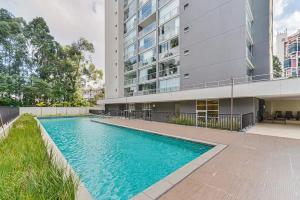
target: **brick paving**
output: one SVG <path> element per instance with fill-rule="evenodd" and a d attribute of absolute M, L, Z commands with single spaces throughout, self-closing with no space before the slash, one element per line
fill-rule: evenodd
<path fill-rule="evenodd" d="M 259 135 L 251 134 L 247 134 L 218 130 L 177 125 L 139 120 L 129 120 L 113 118 L 111 119 L 105 119 L 107 122 L 135 128 L 164 133 L 187 138 L 202 140 L 214 143 L 225 144 L 229 146 L 216 156 L 194 172 L 166 193 L 159 198 L 162 200 L 259 200 L 300 200 L 300 140 Z"/>

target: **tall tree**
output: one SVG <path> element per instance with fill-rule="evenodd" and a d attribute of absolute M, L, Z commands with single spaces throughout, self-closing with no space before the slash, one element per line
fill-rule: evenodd
<path fill-rule="evenodd" d="M 278 57 L 273 55 L 273 74 L 274 78 L 278 78 L 282 77 L 282 71 L 283 73 L 282 69 L 282 65 Z"/>

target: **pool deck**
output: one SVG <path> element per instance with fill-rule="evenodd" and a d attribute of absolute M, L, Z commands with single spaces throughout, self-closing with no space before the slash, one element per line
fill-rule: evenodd
<path fill-rule="evenodd" d="M 251 134 L 246 134 L 212 129 L 200 128 L 139 120 L 130 120 L 115 118 L 102 120 L 109 123 L 156 132 L 165 133 L 165 134 L 197 140 L 207 141 L 211 143 L 224 144 L 229 146 L 224 150 L 200 167 L 170 190 L 159 198 L 163 200 L 198 200 L 202 199 L 209 200 L 300 200 L 300 140 Z"/>

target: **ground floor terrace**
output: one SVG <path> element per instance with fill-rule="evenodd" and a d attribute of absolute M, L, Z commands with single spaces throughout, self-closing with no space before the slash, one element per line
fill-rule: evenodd
<path fill-rule="evenodd" d="M 222 99 L 209 99 L 193 100 L 181 101 L 159 102 L 116 104 L 107 104 L 105 107 L 106 114 L 114 116 L 121 116 L 133 119 L 142 119 L 152 121 L 172 123 L 210 128 L 216 128 L 240 131 L 245 128 L 254 124 L 258 120 L 259 108 L 259 99 L 255 98 L 235 98 L 233 99 L 226 98 Z"/>
<path fill-rule="evenodd" d="M 142 129 L 154 132 L 192 139 L 227 145 L 225 149 L 191 174 L 160 197 L 163 200 L 189 200 L 197 200 L 201 199 L 210 200 L 270 200 L 296 200 L 300 199 L 300 140 L 296 140 L 283 138 L 266 136 L 251 134 L 244 134 L 222 130 L 211 129 L 162 123 L 150 121 L 119 118 L 104 119 L 106 122 L 138 129 Z M 143 199 L 152 199 L 144 195 Z"/>

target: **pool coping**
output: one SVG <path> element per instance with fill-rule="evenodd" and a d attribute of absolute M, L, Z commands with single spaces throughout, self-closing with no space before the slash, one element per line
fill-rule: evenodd
<path fill-rule="evenodd" d="M 190 162 L 183 166 L 166 177 L 155 183 L 130 199 L 135 200 L 153 200 L 157 199 L 170 190 L 176 185 L 178 184 L 207 162 L 213 158 L 226 148 L 228 145 L 223 144 L 219 144 L 206 141 L 189 138 L 185 137 L 181 137 L 168 134 L 162 132 L 158 132 L 149 130 L 136 128 L 128 126 L 117 124 L 112 123 L 104 121 L 95 120 L 91 119 L 92 122 L 99 123 L 116 126 L 140 131 L 147 132 L 163 136 L 171 137 L 172 138 L 195 142 L 198 143 L 210 145 L 213 145 L 214 147 Z"/>
<path fill-rule="evenodd" d="M 34 117 L 41 131 L 42 138 L 45 144 L 46 144 L 47 150 L 49 155 L 52 154 L 54 159 L 55 159 L 56 164 L 60 165 L 64 168 L 66 176 L 72 174 L 75 178 L 75 179 L 79 181 L 79 184 L 77 190 L 76 196 L 76 200 L 93 200 L 92 196 L 91 195 L 88 190 L 75 171 L 65 158 L 64 156 L 50 136 L 37 117 Z"/>

